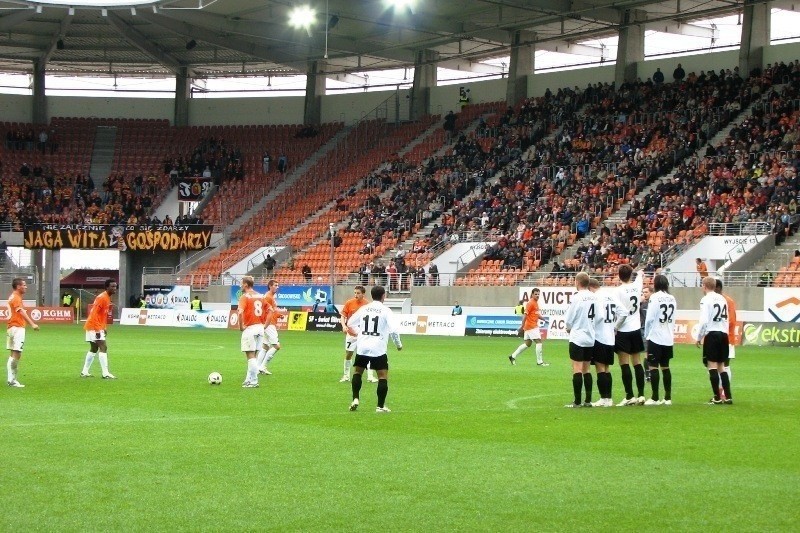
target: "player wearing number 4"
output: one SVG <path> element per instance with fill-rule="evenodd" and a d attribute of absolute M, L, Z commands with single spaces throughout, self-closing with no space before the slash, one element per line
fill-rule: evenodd
<path fill-rule="evenodd" d="M 356 353 L 353 370 L 352 383 L 352 401 L 349 407 L 350 411 L 355 411 L 359 407 L 360 401 L 359 397 L 364 369 L 369 365 L 376 371 L 378 376 L 376 413 L 387 413 L 391 410 L 384 404 L 388 391 L 388 363 L 387 348 L 390 337 L 398 350 L 402 350 L 402 345 L 395 322 L 393 312 L 383 302 L 385 295 L 385 289 L 381 286 L 374 286 L 371 290 L 372 302 L 362 307 L 357 311 L 352 320 L 361 324 L 356 343 Z"/>
<path fill-rule="evenodd" d="M 536 344 L 535 352 L 538 366 L 550 366 L 543 359 L 543 348 L 539 326 L 540 315 L 538 301 L 540 294 L 540 289 L 533 289 L 531 293 L 531 297 L 525 307 L 522 325 L 519 330 L 523 335 L 524 342 L 517 347 L 517 348 L 509 357 L 511 364 L 515 366 L 517 356 L 534 343 Z"/>
<path fill-rule="evenodd" d="M 715 292 L 716 280 L 711 277 L 705 277 L 702 282 L 702 287 L 704 295 L 700 303 L 700 322 L 696 346 L 703 346 L 703 357 L 706 361 L 713 395 L 708 404 L 733 404 L 729 375 L 725 371 L 725 367 L 729 360 L 729 343 L 728 334 L 729 330 L 728 309 L 728 303 L 722 295 Z M 725 395 L 725 401 L 720 396 L 720 382 Z"/>
<path fill-rule="evenodd" d="M 647 343 L 647 359 L 650 375 L 650 380 L 652 391 L 652 397 L 645 402 L 645 406 L 662 405 L 671 405 L 672 378 L 669 363 L 673 356 L 674 336 L 674 315 L 677 305 L 675 298 L 669 292 L 669 282 L 665 275 L 657 275 L 654 279 L 654 292 L 650 297 L 644 327 L 644 332 Z M 663 375 L 664 401 L 660 401 L 659 394 L 660 379 Z"/>
<path fill-rule="evenodd" d="M 241 295 L 239 299 L 237 311 L 241 337 L 241 350 L 245 355 L 247 363 L 246 377 L 241 387 L 246 388 L 255 388 L 259 387 L 258 378 L 258 364 L 256 355 L 261 345 L 261 341 L 264 333 L 264 319 L 266 312 L 261 295 L 254 290 L 254 280 L 252 276 L 243 276 L 241 284 Z"/>
<path fill-rule="evenodd" d="M 574 397 L 574 401 L 564 407 L 591 407 L 592 384 L 592 375 L 589 371 L 590 363 L 593 356 L 596 336 L 595 331 L 595 322 L 600 315 L 595 294 L 589 291 L 590 277 L 584 272 L 579 272 L 575 279 L 577 292 L 572 298 L 565 318 L 566 328 L 569 335 L 569 356 L 572 363 L 572 381 Z M 585 392 L 584 400 L 581 404 L 581 394 L 582 388 Z"/>

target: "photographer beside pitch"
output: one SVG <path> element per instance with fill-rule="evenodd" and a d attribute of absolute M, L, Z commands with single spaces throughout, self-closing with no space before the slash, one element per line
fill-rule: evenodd
<path fill-rule="evenodd" d="M 388 341 L 390 336 L 398 351 L 402 350 L 402 345 L 396 326 L 392 310 L 383 303 L 386 292 L 383 286 L 374 286 L 371 290 L 372 302 L 361 307 L 350 321 L 358 330 L 355 352 L 352 381 L 352 401 L 349 407 L 350 411 L 356 411 L 360 403 L 359 396 L 362 383 L 362 374 L 368 365 L 377 372 L 378 377 L 376 413 L 386 413 L 391 412 L 389 408 L 385 406 L 385 400 L 388 393 L 388 358 L 387 353 Z"/>

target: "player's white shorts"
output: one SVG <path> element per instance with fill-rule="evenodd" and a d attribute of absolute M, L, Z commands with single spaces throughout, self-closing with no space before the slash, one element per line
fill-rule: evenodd
<path fill-rule="evenodd" d="M 731 344 L 729 344 L 729 359 L 734 359 L 735 357 L 735 345 Z"/>
<path fill-rule="evenodd" d="M 357 337 L 355 336 L 346 335 L 345 340 L 345 350 L 348 352 L 354 352 L 355 350 Z"/>
<path fill-rule="evenodd" d="M 277 329 L 275 325 L 268 325 L 265 330 L 263 340 L 264 345 L 278 345 L 279 343 L 278 333 Z"/>
<path fill-rule="evenodd" d="M 241 352 L 254 352 L 259 349 L 264 330 L 261 324 L 247 326 L 242 332 L 241 337 Z"/>
<path fill-rule="evenodd" d="M 6 349 L 14 351 L 22 352 L 25 339 L 25 327 L 13 326 L 7 329 L 7 338 Z"/>
<path fill-rule="evenodd" d="M 86 330 L 85 338 L 86 342 L 90 342 L 105 341 L 106 339 L 106 330 Z"/>
<path fill-rule="evenodd" d="M 537 340 L 541 340 L 541 331 L 537 326 L 536 328 L 527 330 L 524 331 L 524 340 L 529 340 L 533 341 Z"/>

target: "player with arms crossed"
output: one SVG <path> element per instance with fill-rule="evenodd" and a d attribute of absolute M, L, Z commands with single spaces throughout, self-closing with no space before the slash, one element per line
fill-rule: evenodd
<path fill-rule="evenodd" d="M 596 296 L 588 290 L 589 286 L 589 277 L 587 273 L 581 272 L 576 275 L 575 281 L 578 292 L 573 295 L 565 317 L 566 329 L 569 335 L 569 355 L 573 368 L 572 380 L 574 401 L 564 407 L 591 407 L 592 377 L 589 368 L 593 355 L 595 343 L 595 322 L 599 314 L 598 304 Z M 581 393 L 582 387 L 585 391 L 584 403 L 581 403 Z"/>
<path fill-rule="evenodd" d="M 711 277 L 705 277 L 702 283 L 704 295 L 700 302 L 700 321 L 697 342 L 697 347 L 703 346 L 703 357 L 707 364 L 713 396 L 708 404 L 733 404 L 729 376 L 725 371 L 725 367 L 729 360 L 729 341 L 728 337 L 729 325 L 728 304 L 723 296 L 715 292 L 716 286 L 716 280 Z M 725 401 L 720 398 L 720 382 L 725 395 Z"/>
<path fill-rule="evenodd" d="M 600 398 L 591 405 L 594 407 L 613 407 L 612 392 L 612 377 L 609 367 L 614 364 L 614 350 L 617 300 L 610 291 L 601 289 L 599 280 L 592 277 L 589 281 L 589 290 L 597 296 L 599 315 L 594 322 L 595 332 L 595 341 L 593 352 L 592 363 L 595 367 L 597 386 Z"/>
<path fill-rule="evenodd" d="M 250 276 L 243 276 L 241 284 L 241 295 L 238 302 L 237 312 L 241 336 L 241 351 L 245 354 L 247 365 L 246 377 L 242 385 L 243 388 L 255 388 L 259 387 L 258 378 L 258 363 L 255 355 L 259 349 L 264 332 L 264 319 L 266 311 L 262 295 L 254 290 L 254 278 Z"/>
<path fill-rule="evenodd" d="M 271 375 L 267 365 L 281 348 L 278 335 L 277 326 L 278 317 L 287 315 L 289 311 L 277 307 L 276 296 L 279 285 L 277 281 L 273 279 L 268 282 L 268 290 L 263 299 L 263 303 L 265 315 L 263 317 L 265 328 L 263 334 L 263 345 L 259 346 L 258 358 L 257 362 L 258 374 Z"/>
<path fill-rule="evenodd" d="M 108 369 L 107 340 L 107 317 L 112 308 L 111 296 L 116 293 L 117 283 L 111 279 L 107 279 L 104 285 L 106 289 L 96 297 L 84 327 L 86 341 L 90 343 L 90 348 L 85 357 L 85 361 L 80 376 L 85 378 L 93 376 L 90 372 L 92 364 L 96 355 L 100 363 L 102 379 L 117 379 Z"/>
<path fill-rule="evenodd" d="M 669 363 L 673 356 L 675 313 L 677 306 L 676 299 L 669 292 L 669 283 L 667 277 L 663 275 L 657 275 L 654 279 L 654 292 L 649 298 L 649 303 L 644 325 L 644 332 L 647 343 L 647 361 L 649 369 L 652 397 L 645 402 L 645 406 L 662 405 L 672 405 L 671 395 L 672 385 L 672 378 Z M 659 394 L 660 376 L 663 376 L 664 392 L 664 400 L 660 401 Z"/>
<path fill-rule="evenodd" d="M 624 264 L 619 267 L 618 274 L 621 284 L 617 287 L 616 294 L 618 302 L 617 332 L 615 338 L 615 351 L 618 355 L 626 398 L 617 404 L 618 406 L 635 405 L 643 405 L 645 401 L 644 393 L 645 383 L 645 377 L 644 368 L 639 357 L 644 348 L 644 344 L 641 332 L 641 322 L 639 310 L 643 286 L 643 273 L 638 271 L 635 282 L 630 282 L 634 271 L 629 265 Z M 632 360 L 638 395 L 634 397 L 633 390 L 632 375 L 630 365 Z"/>
<path fill-rule="evenodd" d="M 538 301 L 540 294 L 539 288 L 534 288 L 531 293 L 531 297 L 525 307 L 522 326 L 520 327 L 520 331 L 523 335 L 524 342 L 518 346 L 514 352 L 509 357 L 510 364 L 515 365 L 517 356 L 532 345 L 532 343 L 536 343 L 535 351 L 537 359 L 537 366 L 550 366 L 543 359 L 543 348 L 539 326 L 540 315 Z"/>
<path fill-rule="evenodd" d="M 356 344 L 356 353 L 353 370 L 352 383 L 352 400 L 349 409 L 354 412 L 360 404 L 359 395 L 362 382 L 362 374 L 365 368 L 369 365 L 376 371 L 378 376 L 376 413 L 387 413 L 391 410 L 384 404 L 388 391 L 388 360 L 387 351 L 389 338 L 391 338 L 398 351 L 402 350 L 402 345 L 392 310 L 383 303 L 385 296 L 385 289 L 381 286 L 374 286 L 371 290 L 372 303 L 362 306 L 351 320 L 358 321 L 361 325 Z"/>
<path fill-rule="evenodd" d="M 365 298 L 365 288 L 361 285 L 354 286 L 354 297 L 346 301 L 343 307 L 340 319 L 343 331 L 345 332 L 345 347 L 344 372 L 340 382 L 346 382 L 350 381 L 350 376 L 352 361 L 358 335 L 358 325 L 355 321 L 351 321 L 356 312 L 363 306 L 369 304 Z M 378 380 L 374 375 L 374 371 L 367 367 L 367 381 L 372 382 L 377 382 Z"/>
<path fill-rule="evenodd" d="M 12 281 L 12 292 L 8 299 L 8 306 L 9 318 L 7 324 L 7 348 L 9 352 L 9 358 L 7 364 L 7 385 L 16 388 L 25 388 L 17 379 L 18 365 L 21 357 L 25 339 L 25 328 L 28 323 L 35 330 L 39 330 L 39 326 L 30 318 L 24 306 L 22 297 L 28 288 L 25 279 L 15 277 Z"/>

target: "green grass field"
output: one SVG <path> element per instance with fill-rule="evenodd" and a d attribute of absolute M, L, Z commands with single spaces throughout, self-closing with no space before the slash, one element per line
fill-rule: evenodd
<path fill-rule="evenodd" d="M 341 383 L 342 334 L 281 332 L 282 347 L 260 389 L 241 389 L 245 369 L 238 332 L 114 326 L 109 335 L 111 369 L 118 381 L 78 378 L 87 345 L 78 326 L 45 326 L 41 332 L 29 331 L 19 377 L 26 389 L 3 388 L 0 395 L 3 454 L 0 487 L 4 496 L 0 530 L 272 530 L 515 531 L 564 530 L 685 531 L 797 531 L 800 495 L 797 349 L 739 348 L 733 378 L 735 406 L 708 406 L 709 384 L 694 346 L 679 346 L 674 365 L 674 406 L 564 410 L 571 397 L 571 378 L 565 342 L 546 341 L 545 356 L 553 366 L 538 369 L 532 349 L 522 354 L 515 368 L 505 359 L 519 339 L 404 337 L 404 351 L 390 350 L 389 414 L 375 414 L 375 384 L 363 384 L 361 410 L 349 413 L 350 385 Z M 225 378 L 221 386 L 208 386 L 206 376 L 216 370 Z M 622 397 L 618 366 L 614 367 L 615 399 Z"/>

